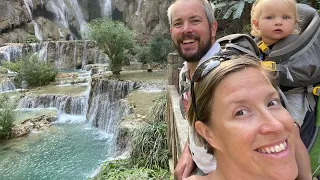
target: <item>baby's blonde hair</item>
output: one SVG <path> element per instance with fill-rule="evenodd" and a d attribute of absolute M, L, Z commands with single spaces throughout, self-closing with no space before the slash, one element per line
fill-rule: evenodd
<path fill-rule="evenodd" d="M 263 8 L 264 3 L 271 0 L 256 0 L 253 5 L 251 11 L 251 35 L 255 37 L 261 37 L 261 34 L 260 30 L 257 29 L 253 23 L 254 20 L 258 20 L 260 18 Z M 300 30 L 298 23 L 299 21 L 299 17 L 297 8 L 296 3 L 297 5 L 296 0 L 277 0 L 280 1 L 286 2 L 288 3 L 292 5 L 293 5 L 294 14 L 295 18 L 295 27 L 292 34 L 299 34 Z"/>

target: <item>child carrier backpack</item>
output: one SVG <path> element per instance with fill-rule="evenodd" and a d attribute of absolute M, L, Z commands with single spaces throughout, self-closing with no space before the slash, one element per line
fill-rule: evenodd
<path fill-rule="evenodd" d="M 313 174 L 314 177 L 320 175 L 320 141 L 319 137 L 320 117 L 320 104 L 318 102 L 320 91 L 320 18 L 317 10 L 305 4 L 297 4 L 297 7 L 300 18 L 299 26 L 301 30 L 297 35 L 293 34 L 279 41 L 270 49 L 258 39 L 254 39 L 263 53 L 264 52 L 268 56 L 263 60 L 269 64 L 272 69 L 278 72 L 278 78 L 280 86 L 286 95 L 287 99 L 291 98 L 290 106 L 286 109 L 291 109 L 291 113 L 297 112 L 304 116 L 302 125 L 300 131 L 301 138 L 309 152 Z"/>

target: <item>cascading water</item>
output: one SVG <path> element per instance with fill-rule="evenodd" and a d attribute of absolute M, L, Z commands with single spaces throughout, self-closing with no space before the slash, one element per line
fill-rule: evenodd
<path fill-rule="evenodd" d="M 16 43 L 14 44 L 9 44 L 5 46 L 0 47 L 0 60 L 14 61 L 21 57 L 27 55 L 27 53 L 38 54 L 40 59 L 45 62 L 49 62 L 56 66 L 59 69 L 71 69 L 82 68 L 88 63 L 93 64 L 102 63 L 106 63 L 108 59 L 106 55 L 95 46 L 94 42 L 85 40 L 81 41 L 44 41 L 39 43 L 25 44 Z M 81 67 L 78 66 L 81 65 Z"/>
<path fill-rule="evenodd" d="M 33 4 L 32 0 L 24 0 L 24 3 L 28 11 L 32 22 L 34 26 L 35 34 L 36 38 L 40 41 L 44 40 L 43 39 L 42 33 L 39 28 L 39 24 L 38 26 L 37 22 L 34 21 L 32 14 L 31 8 L 33 8 Z"/>
<path fill-rule="evenodd" d="M 55 15 L 56 22 L 64 27 L 68 29 L 69 27 L 68 21 L 67 20 L 68 10 L 67 6 L 64 2 L 63 0 L 52 0 L 48 2 L 47 6 L 48 10 L 52 11 Z"/>
<path fill-rule="evenodd" d="M 80 27 L 80 33 L 82 37 L 85 37 L 88 32 L 88 29 L 86 25 L 86 21 L 85 20 L 81 9 L 79 5 L 77 0 L 70 0 L 70 3 L 74 10 L 77 18 L 77 22 L 79 27 Z"/>
<path fill-rule="evenodd" d="M 8 79 L 5 79 L 1 81 L 0 79 L 0 93 L 8 92 L 13 91 L 17 90 L 16 89 L 14 84 Z"/>
<path fill-rule="evenodd" d="M 21 44 L 15 44 L 17 45 L 13 45 L 0 47 L 0 60 L 4 60 L 11 61 L 15 60 L 21 57 L 22 55 L 23 45 Z"/>
<path fill-rule="evenodd" d="M 88 30 L 84 16 L 82 11 L 77 0 L 65 0 L 67 1 L 61 0 L 53 0 L 49 1 L 47 6 L 48 10 L 54 13 L 55 15 L 56 22 L 61 25 L 66 29 L 70 29 L 70 24 L 72 20 L 71 14 L 73 17 L 75 17 L 76 22 L 79 32 L 80 35 L 81 33 L 82 39 L 87 34 Z M 70 7 L 67 6 L 69 5 Z"/>
<path fill-rule="evenodd" d="M 138 16 L 139 14 L 140 16 L 140 11 L 142 3 L 143 0 L 139 0 L 138 7 L 136 13 L 134 14 Z"/>
<path fill-rule="evenodd" d="M 41 47 L 39 51 L 35 51 L 35 52 L 39 52 L 39 57 L 41 61 L 47 62 L 47 58 L 48 46 L 49 42 L 47 40 L 46 42 L 42 42 L 40 46 Z"/>
<path fill-rule="evenodd" d="M 87 109 L 86 107 L 88 99 L 87 99 L 86 95 L 82 96 L 77 96 L 57 95 L 42 95 L 38 96 L 26 96 L 21 99 L 18 105 L 19 108 L 48 108 L 52 107 L 57 108 L 60 113 L 70 114 L 77 115 L 85 115 Z"/>
<path fill-rule="evenodd" d="M 103 17 L 107 17 L 111 18 L 112 13 L 112 9 L 111 0 L 99 0 L 100 5 L 101 9 L 101 14 L 102 12 L 101 16 Z"/>
<path fill-rule="evenodd" d="M 11 140 L 5 143 L 0 143 L 0 179 L 68 179 L 72 180 L 87 179 L 95 174 L 97 169 L 101 163 L 113 155 L 116 147 L 117 123 L 127 111 L 127 103 L 123 103 L 121 99 L 125 97 L 136 84 L 133 82 L 127 82 L 111 80 L 99 80 L 93 83 L 90 79 L 87 84 L 87 88 L 76 95 L 70 95 L 46 94 L 46 89 L 41 90 L 42 95 L 32 92 L 28 92 L 34 95 L 26 93 L 19 103 L 18 107 L 28 111 L 48 108 L 52 110 L 52 108 L 57 109 L 59 118 L 53 124 L 50 129 L 37 134 L 31 134 L 26 137 Z M 89 78 L 91 73 L 82 72 L 77 76 L 80 78 Z M 57 92 L 57 90 L 50 88 L 51 92 Z M 59 86 L 61 89 L 65 86 Z M 73 85 L 65 85 L 68 87 Z M 73 90 L 69 90 L 76 94 Z"/>
<path fill-rule="evenodd" d="M 87 116 L 92 125 L 101 129 L 102 129 L 108 133 L 115 133 L 117 123 L 126 112 L 124 107 L 120 100 L 126 96 L 137 84 L 134 82 L 125 82 L 110 80 L 100 80 L 93 85 L 92 95 L 89 104 L 90 108 L 89 108 Z"/>

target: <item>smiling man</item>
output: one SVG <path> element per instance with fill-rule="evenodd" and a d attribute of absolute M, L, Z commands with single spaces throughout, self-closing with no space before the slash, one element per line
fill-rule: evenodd
<path fill-rule="evenodd" d="M 185 61 L 184 65 L 180 73 L 179 80 L 181 84 L 189 83 L 192 75 L 194 72 L 197 66 L 220 51 L 220 45 L 216 41 L 215 37 L 218 24 L 215 20 L 214 13 L 214 9 L 212 4 L 206 0 L 178 0 L 170 6 L 168 10 L 168 16 L 172 40 L 179 54 Z M 175 170 L 175 175 L 179 180 L 188 177 L 193 169 L 195 168 L 195 164 L 201 170 L 200 174 L 212 172 L 216 166 L 215 158 L 202 147 L 197 146 L 194 141 L 193 132 L 189 127 L 189 139 L 186 143 L 182 154 L 180 157 Z M 182 89 L 182 100 L 185 113 L 187 115 L 188 105 L 188 101 L 189 91 Z"/>

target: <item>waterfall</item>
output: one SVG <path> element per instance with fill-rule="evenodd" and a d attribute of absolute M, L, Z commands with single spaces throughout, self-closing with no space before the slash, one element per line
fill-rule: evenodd
<path fill-rule="evenodd" d="M 79 5 L 77 0 L 70 0 L 70 3 L 72 7 L 75 11 L 78 24 L 80 28 L 80 33 L 82 37 L 86 37 L 85 36 L 88 31 L 88 29 L 86 25 L 86 22 L 83 15 L 82 11 Z"/>
<path fill-rule="evenodd" d="M 43 40 L 42 35 L 42 33 L 40 31 L 39 26 L 34 20 L 32 14 L 31 8 L 33 8 L 33 4 L 32 0 L 24 0 L 24 3 L 28 11 L 32 22 L 34 26 L 35 34 L 36 38 L 40 41 L 42 41 Z"/>
<path fill-rule="evenodd" d="M 0 93 L 4 92 L 15 91 L 15 89 L 16 89 L 14 84 L 8 79 L 3 79 L 5 80 L 0 81 Z"/>
<path fill-rule="evenodd" d="M 143 0 L 139 0 L 138 7 L 136 12 L 135 15 L 139 16 L 140 14 L 141 5 Z"/>
<path fill-rule="evenodd" d="M 118 122 L 124 114 L 126 114 L 125 108 L 125 104 L 122 103 L 121 99 L 125 97 L 134 87 L 136 85 L 134 82 L 130 82 L 110 80 L 99 80 L 95 82 L 92 88 L 92 94 L 89 101 L 89 107 L 90 107 L 88 111 L 87 118 L 92 124 L 94 126 L 104 130 L 108 133 L 115 133 L 116 127 Z"/>
<path fill-rule="evenodd" d="M 56 108 L 61 113 L 76 115 L 85 115 L 85 114 L 87 110 L 87 104 L 88 98 L 85 96 L 77 96 L 57 95 L 40 95 L 38 96 L 26 96 L 21 99 L 18 104 L 19 109 L 20 108 Z"/>
<path fill-rule="evenodd" d="M 72 23 L 68 21 L 72 21 L 72 17 L 75 17 L 76 22 L 78 26 L 80 32 L 79 33 L 84 38 L 88 30 L 84 16 L 80 7 L 77 0 L 65 0 L 67 1 L 61 0 L 52 0 L 48 2 L 47 9 L 51 11 L 55 14 L 55 18 L 57 23 L 70 30 L 70 23 Z M 69 5 L 70 7 L 67 6 Z"/>
<path fill-rule="evenodd" d="M 63 0 L 52 0 L 48 2 L 48 6 L 47 8 L 51 10 L 55 15 L 56 19 L 56 21 L 64 27 L 68 29 L 69 27 L 69 25 L 66 17 L 68 16 L 68 10 L 67 6 L 64 2 Z"/>
<path fill-rule="evenodd" d="M 100 0 L 99 3 L 100 3 L 101 11 L 102 14 L 100 15 L 103 17 L 107 17 L 111 18 L 112 12 L 112 7 L 111 0 Z"/>
<path fill-rule="evenodd" d="M 27 55 L 27 53 L 31 53 L 39 55 L 40 60 L 46 62 L 50 63 L 59 69 L 76 69 L 84 68 L 85 64 L 107 63 L 108 58 L 102 51 L 98 49 L 93 41 L 89 41 L 87 40 L 83 41 L 76 40 L 78 41 L 44 41 L 39 43 L 25 44 L 16 43 L 14 44 L 7 44 L 4 46 L 0 47 L 0 60 L 15 61 L 22 57 Z"/>
<path fill-rule="evenodd" d="M 48 45 L 49 43 L 47 40 L 46 42 L 42 42 L 40 46 L 41 47 L 39 51 L 39 57 L 41 61 L 47 62 Z"/>
<path fill-rule="evenodd" d="M 21 44 L 15 44 L 17 45 L 13 45 L 0 47 L 0 60 L 14 61 L 15 60 L 21 57 L 22 55 L 23 45 Z"/>
<path fill-rule="evenodd" d="M 87 57 L 86 59 L 87 55 L 87 41 L 85 41 L 83 45 L 82 60 L 82 64 L 81 62 L 82 66 L 83 67 L 86 63 L 87 65 Z"/>

